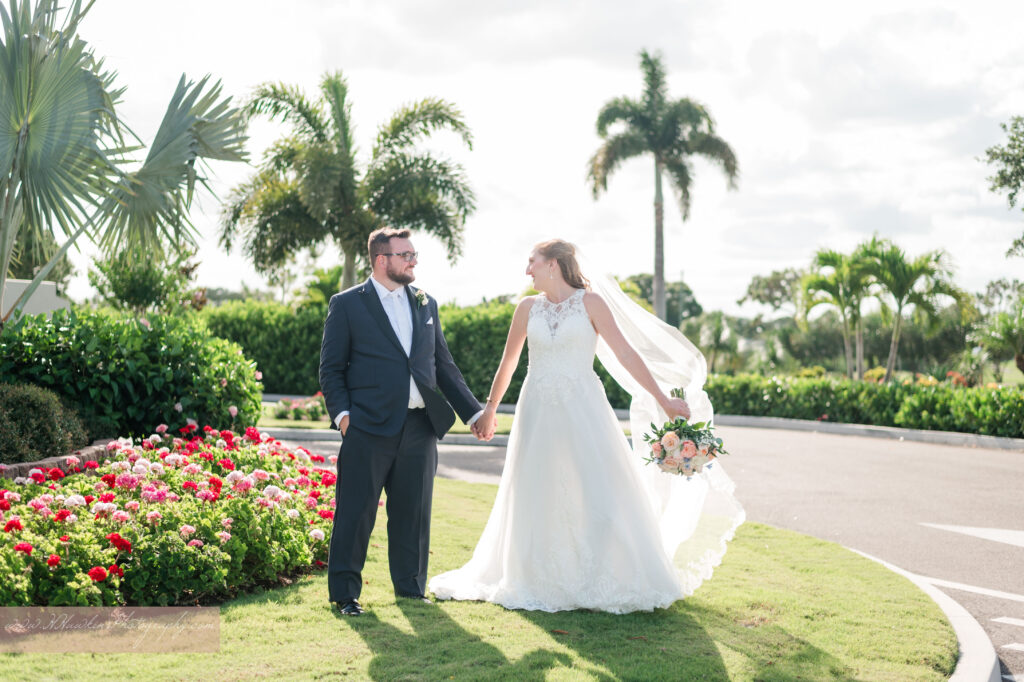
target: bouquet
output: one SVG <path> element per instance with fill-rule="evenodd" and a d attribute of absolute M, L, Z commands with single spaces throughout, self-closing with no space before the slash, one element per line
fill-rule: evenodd
<path fill-rule="evenodd" d="M 716 437 L 709 422 L 700 422 L 691 424 L 681 417 L 664 424 L 660 429 L 651 423 L 652 433 L 645 434 L 644 439 L 651 447 L 651 456 L 644 458 L 646 462 L 656 464 L 663 472 L 691 477 L 702 472 L 705 467 L 710 468 L 714 459 L 721 454 L 727 454 L 724 448 L 722 439 Z"/>

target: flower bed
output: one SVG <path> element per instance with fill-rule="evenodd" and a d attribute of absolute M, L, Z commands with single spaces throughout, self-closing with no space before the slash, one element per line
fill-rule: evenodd
<path fill-rule="evenodd" d="M 30 477 L 17 477 L 9 490 L 0 489 L 0 570 L 6 578 L 0 582 L 0 606 L 37 605 L 152 605 L 193 604 L 220 600 L 257 585 L 276 584 L 284 577 L 324 565 L 333 516 L 335 473 L 322 466 L 324 459 L 301 448 L 291 450 L 250 427 L 243 435 L 190 425 L 180 429 L 180 437 L 170 437 L 163 425 L 147 439 L 111 441 L 104 464 L 67 457 L 67 475 L 61 467 L 32 469 Z"/>

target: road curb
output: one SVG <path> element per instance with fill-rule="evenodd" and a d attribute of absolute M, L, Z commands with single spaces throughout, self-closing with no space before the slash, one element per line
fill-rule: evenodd
<path fill-rule="evenodd" d="M 966 609 L 921 576 L 909 572 L 883 560 L 852 548 L 846 548 L 879 564 L 911 581 L 934 601 L 942 610 L 951 624 L 957 637 L 960 655 L 949 682 L 1001 682 L 1001 672 L 998 658 L 990 639 L 979 623 Z"/>

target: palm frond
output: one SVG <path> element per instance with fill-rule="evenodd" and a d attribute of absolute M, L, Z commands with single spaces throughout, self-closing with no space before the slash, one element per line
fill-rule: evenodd
<path fill-rule="evenodd" d="M 315 139 L 321 142 L 327 142 L 330 128 L 322 113 L 321 107 L 307 100 L 297 86 L 280 83 L 266 83 L 257 87 L 243 110 L 247 118 L 257 115 L 265 115 L 272 119 L 280 119 L 292 123 L 298 133 Z"/>
<path fill-rule="evenodd" d="M 320 88 L 333 124 L 332 132 L 335 143 L 341 154 L 350 157 L 355 157 L 355 148 L 353 139 L 351 107 L 347 100 L 348 94 L 347 82 L 339 72 L 325 74 L 321 81 Z"/>
<path fill-rule="evenodd" d="M 643 106 L 650 112 L 656 112 L 661 110 L 667 98 L 667 89 L 666 74 L 660 53 L 651 54 L 645 49 L 640 52 L 641 68 L 644 75 L 644 81 Z"/>
<path fill-rule="evenodd" d="M 692 170 L 688 161 L 685 157 L 673 157 L 663 161 L 663 165 L 668 174 L 679 205 L 680 211 L 684 220 L 689 218 L 691 206 L 691 196 L 690 189 L 692 182 Z"/>
<path fill-rule="evenodd" d="M 626 97 L 617 97 L 605 103 L 598 114 L 596 125 L 597 134 L 603 138 L 607 137 L 609 128 L 616 123 L 622 123 L 629 127 L 641 129 L 648 127 L 644 109 L 641 103 Z"/>
<path fill-rule="evenodd" d="M 728 181 L 728 188 L 736 189 L 739 170 L 737 157 L 730 145 L 721 138 L 711 133 L 694 133 L 688 143 L 691 153 L 701 156 L 715 164 L 720 166 Z"/>
<path fill-rule="evenodd" d="M 407 149 L 418 140 L 440 130 L 448 130 L 457 134 L 468 148 L 472 150 L 472 135 L 459 109 L 449 102 L 435 98 L 427 98 L 400 108 L 390 120 L 379 129 L 373 153 L 374 158 L 396 151 Z"/>
<path fill-rule="evenodd" d="M 625 161 L 649 151 L 644 138 L 640 133 L 632 129 L 627 130 L 611 137 L 606 138 L 589 162 L 588 167 L 588 176 L 595 199 L 601 191 L 606 191 L 609 176 Z"/>

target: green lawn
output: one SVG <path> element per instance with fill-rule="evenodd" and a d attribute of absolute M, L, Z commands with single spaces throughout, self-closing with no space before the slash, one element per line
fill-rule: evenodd
<path fill-rule="evenodd" d="M 951 674 L 958 653 L 954 633 L 937 606 L 905 579 L 837 545 L 759 524 L 742 525 L 716 575 L 692 596 L 664 610 L 620 616 L 593 612 L 541 613 L 511 611 L 486 603 L 395 603 L 388 576 L 384 513 L 382 508 L 370 547 L 362 601 L 370 612 L 357 619 L 335 616 L 328 610 L 326 578 L 322 573 L 301 579 L 293 585 L 239 598 L 221 606 L 221 652 L 214 654 L 42 654 L 0 655 L 0 679 L 247 679 L 504 680 L 944 680 Z M 453 568 L 468 560 L 494 498 L 496 486 L 438 480 L 435 498 L 431 574 Z"/>

